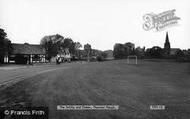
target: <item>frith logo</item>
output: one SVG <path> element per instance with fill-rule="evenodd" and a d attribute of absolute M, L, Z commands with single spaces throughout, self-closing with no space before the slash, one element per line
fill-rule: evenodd
<path fill-rule="evenodd" d="M 147 31 L 150 30 L 154 28 L 157 30 L 155 31 L 159 31 L 163 29 L 168 26 L 171 26 L 177 24 L 179 19 L 180 19 L 179 17 L 175 16 L 175 13 L 173 13 L 177 10 L 174 9 L 172 10 L 166 11 L 156 15 L 157 14 L 152 13 L 146 14 L 143 16 L 144 21 L 145 21 L 143 25 L 143 29 Z"/>

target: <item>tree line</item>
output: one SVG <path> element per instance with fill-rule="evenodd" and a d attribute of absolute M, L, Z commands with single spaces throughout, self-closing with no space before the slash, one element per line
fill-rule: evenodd
<path fill-rule="evenodd" d="M 177 49 L 174 53 L 175 54 L 171 54 L 171 55 L 166 57 L 165 53 L 165 49 L 158 46 L 154 46 L 151 48 L 149 48 L 145 49 L 145 47 L 141 48 L 139 47 L 131 49 L 127 45 L 123 44 L 115 44 L 114 47 L 113 53 L 114 59 L 124 59 L 128 57 L 126 56 L 132 55 L 136 55 L 138 58 L 143 59 L 141 58 L 152 59 L 150 58 L 159 59 L 175 59 L 179 61 L 190 61 L 190 49 L 186 50 Z"/>
<path fill-rule="evenodd" d="M 69 49 L 69 53 L 72 54 L 72 60 L 85 60 L 89 61 L 96 60 L 101 61 L 105 59 L 107 55 L 102 51 L 98 50 L 92 49 L 91 45 L 89 44 L 88 43 L 84 45 L 84 49 L 79 49 L 83 46 L 82 45 L 80 42 L 76 42 L 74 41 L 70 38 L 66 38 L 60 35 L 61 34 L 58 34 L 54 35 L 45 36 L 41 39 L 40 43 L 45 49 L 47 57 L 46 55 L 46 59 L 50 61 L 52 57 L 54 57 L 60 52 L 64 49 L 67 48 Z"/>

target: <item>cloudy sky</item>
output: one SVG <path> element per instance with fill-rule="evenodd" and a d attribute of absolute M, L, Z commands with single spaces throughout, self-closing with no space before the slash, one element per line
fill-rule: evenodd
<path fill-rule="evenodd" d="M 90 43 L 92 46 L 92 48 L 103 50 L 109 49 L 113 49 L 114 43 L 121 43 L 130 42 L 135 43 L 135 46 L 139 46 L 148 48 L 154 46 L 158 46 L 163 47 L 165 39 L 166 32 L 168 31 L 172 48 L 180 48 L 185 49 L 190 48 L 190 13 L 189 15 L 190 7 L 187 6 L 190 4 L 189 0 L 0 0 L 0 28 L 4 28 L 7 33 L 10 40 L 15 43 L 23 43 L 27 42 L 33 44 L 39 44 L 40 40 L 46 35 L 52 35 L 57 33 L 65 37 L 71 37 L 75 41 L 80 41 L 83 45 L 86 43 Z M 176 9 L 175 15 L 181 18 L 177 26 L 169 27 L 162 31 L 157 32 L 153 30 L 146 31 L 142 28 L 143 22 L 143 15 L 149 13 L 153 13 L 157 14 L 171 9 Z"/>

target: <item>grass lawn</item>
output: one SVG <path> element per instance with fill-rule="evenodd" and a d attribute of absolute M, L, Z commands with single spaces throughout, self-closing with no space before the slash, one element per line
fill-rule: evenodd
<path fill-rule="evenodd" d="M 83 63 L 70 63 L 66 69 L 54 70 L 50 72 L 36 75 L 11 86 L 5 89 L 0 90 L 0 105 L 20 102 L 30 106 L 48 106 L 50 113 L 49 115 L 50 119 L 190 119 L 190 63 L 182 63 L 161 61 L 163 62 L 155 61 L 157 62 L 140 60 L 138 65 L 130 65 L 126 63 L 126 60 L 116 60 L 114 61 Z M 119 110 L 105 111 L 106 110 L 90 111 L 60 111 L 56 110 L 56 105 L 80 105 L 119 105 Z M 159 111 L 150 110 L 150 105 L 165 105 L 165 110 L 157 110 Z"/>

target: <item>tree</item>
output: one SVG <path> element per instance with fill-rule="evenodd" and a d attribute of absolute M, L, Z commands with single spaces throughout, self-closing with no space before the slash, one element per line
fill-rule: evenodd
<path fill-rule="evenodd" d="M 7 35 L 3 29 L 0 29 L 0 55 L 3 56 L 5 52 L 5 45 L 6 47 L 5 43 L 5 39 L 7 36 Z"/>
<path fill-rule="evenodd" d="M 115 59 L 121 59 L 125 57 L 125 49 L 123 45 L 124 44 L 115 44 L 114 47 L 113 55 Z"/>
<path fill-rule="evenodd" d="M 180 50 L 178 50 L 175 52 L 175 56 L 177 59 L 185 57 L 185 56 L 182 50 L 178 49 Z"/>
<path fill-rule="evenodd" d="M 56 56 L 58 53 L 59 52 L 66 48 L 68 48 L 70 53 L 73 54 L 75 54 L 75 50 L 76 50 L 75 46 L 75 42 L 70 38 L 65 38 L 62 36 L 58 34 L 54 35 L 52 35 L 43 37 L 40 44 L 45 48 L 47 56 L 47 59 L 50 60 L 52 56 L 53 57 Z"/>
<path fill-rule="evenodd" d="M 75 49 L 78 50 L 80 50 L 78 49 L 82 47 L 82 46 L 80 42 L 75 42 Z"/>
<path fill-rule="evenodd" d="M 57 55 L 58 52 L 57 49 L 58 51 L 57 47 L 56 38 L 55 40 L 56 36 L 55 38 L 52 34 L 52 36 L 47 36 L 43 37 L 40 43 L 45 49 L 47 56 L 47 60 L 48 60 L 52 59 L 50 58 Z"/>
<path fill-rule="evenodd" d="M 188 49 L 187 52 L 187 57 L 190 62 L 190 49 Z"/>
<path fill-rule="evenodd" d="M 108 56 L 109 55 L 105 52 L 102 52 L 101 55 L 105 60 Z"/>
<path fill-rule="evenodd" d="M 157 46 L 155 46 L 151 48 L 146 50 L 146 54 L 145 52 L 146 57 L 151 58 L 162 58 L 163 56 L 163 51 L 164 53 L 163 49 Z"/>
<path fill-rule="evenodd" d="M 114 45 L 114 49 L 113 54 L 115 59 L 122 59 L 127 58 L 128 55 L 134 55 L 135 54 L 134 49 L 134 44 L 129 42 L 128 43 L 122 44 L 118 43 Z"/>
<path fill-rule="evenodd" d="M 86 53 L 87 57 L 87 60 L 89 63 L 90 59 L 90 54 L 92 49 L 90 43 L 89 45 L 88 43 L 84 45 L 84 49 Z"/>
<path fill-rule="evenodd" d="M 135 53 L 134 54 L 139 58 L 144 58 L 145 52 L 145 47 L 142 48 L 138 47 L 134 50 Z"/>
<path fill-rule="evenodd" d="M 7 33 L 2 29 L 0 27 L 0 63 L 3 63 L 3 60 L 5 55 L 9 55 L 11 52 L 12 51 L 11 42 L 7 37 Z"/>
<path fill-rule="evenodd" d="M 61 47 L 62 49 L 67 48 L 69 48 L 69 52 L 72 54 L 76 53 L 75 52 L 75 42 L 70 38 L 66 38 L 65 37 L 64 42 L 61 43 Z"/>
<path fill-rule="evenodd" d="M 80 42 L 75 42 L 75 52 L 76 50 L 75 54 L 79 59 L 80 57 L 80 53 L 79 48 L 83 47 L 82 46 Z"/>

